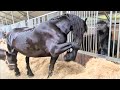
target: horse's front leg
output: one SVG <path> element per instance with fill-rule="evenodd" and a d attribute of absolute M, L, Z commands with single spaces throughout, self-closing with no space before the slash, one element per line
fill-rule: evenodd
<path fill-rule="evenodd" d="M 15 70 L 15 76 L 20 76 L 20 72 L 18 67 L 17 64 L 17 54 L 18 52 L 17 51 L 13 49 L 13 54 L 14 52 L 15 56 L 11 56 L 14 58 L 15 62 L 15 67 L 14 72 Z"/>
<path fill-rule="evenodd" d="M 26 57 L 26 62 L 27 74 L 29 76 L 34 76 L 34 74 L 33 74 L 31 69 L 30 66 L 29 61 L 29 57 Z"/>
<path fill-rule="evenodd" d="M 15 70 L 15 76 L 20 76 L 20 72 L 17 65 L 17 58 L 15 62 L 15 67 L 14 72 Z"/>
<path fill-rule="evenodd" d="M 77 44 L 73 42 L 70 42 L 62 44 L 57 44 L 51 45 L 50 49 L 49 47 L 51 55 L 54 56 L 58 55 L 66 51 L 71 48 L 78 48 Z"/>
<path fill-rule="evenodd" d="M 58 59 L 59 55 L 60 54 L 73 47 L 75 47 L 72 45 L 76 45 L 71 42 L 67 42 L 69 43 L 59 44 L 50 44 L 52 45 L 48 48 L 51 54 L 51 58 L 50 63 L 48 77 L 47 77 L 48 79 L 51 75 L 52 77 L 52 74 L 56 60 Z"/>
<path fill-rule="evenodd" d="M 54 56 L 56 57 L 51 56 L 50 65 L 49 66 L 48 77 L 47 77 L 48 79 L 51 75 L 52 76 L 54 68 L 55 63 L 59 56 Z"/>

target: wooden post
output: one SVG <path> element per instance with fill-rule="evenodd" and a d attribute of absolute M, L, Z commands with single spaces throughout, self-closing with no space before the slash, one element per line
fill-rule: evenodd
<path fill-rule="evenodd" d="M 14 22 L 13 11 L 11 11 L 12 19 L 14 25 Z"/>

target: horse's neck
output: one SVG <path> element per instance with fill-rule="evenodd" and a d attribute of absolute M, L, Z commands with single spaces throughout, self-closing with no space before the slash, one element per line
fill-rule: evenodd
<path fill-rule="evenodd" d="M 56 23 L 56 26 L 60 28 L 60 29 L 64 34 L 68 34 L 70 31 L 70 27 L 68 22 L 63 20 L 63 21 Z"/>

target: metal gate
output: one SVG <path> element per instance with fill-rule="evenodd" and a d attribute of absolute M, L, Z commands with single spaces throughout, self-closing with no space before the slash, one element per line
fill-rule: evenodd
<path fill-rule="evenodd" d="M 79 53 L 95 57 L 99 57 L 106 58 L 108 60 L 120 63 L 120 12 L 116 11 L 111 11 L 108 13 L 108 17 L 105 18 L 108 18 L 109 16 L 109 35 L 108 50 L 108 54 L 107 56 L 103 55 L 101 55 L 97 54 L 97 34 L 96 25 L 99 18 L 99 12 L 101 11 L 67 11 L 67 13 L 74 14 L 78 16 L 83 19 L 88 18 L 87 22 L 88 28 L 88 32 L 84 34 L 84 38 L 85 37 L 89 35 L 89 38 L 85 38 L 83 39 L 88 39 L 86 43 L 86 47 L 80 47 L 82 48 L 86 48 L 86 50 L 82 50 L 82 49 L 78 51 Z M 112 39 L 113 42 L 112 49 L 113 47 L 112 56 L 110 56 L 111 42 L 111 32 L 113 36 Z M 114 56 L 114 49 L 116 48 L 115 45 L 115 39 L 117 42 L 117 54 L 118 55 Z M 68 42 L 71 42 L 72 40 L 72 33 L 69 33 L 68 38 Z M 95 40 L 93 40 L 93 42 L 92 41 L 92 34 L 94 34 L 93 37 Z M 91 50 L 91 47 L 93 47 L 93 50 Z M 94 44 L 90 44 L 92 43 L 93 43 Z M 91 46 L 92 45 L 94 46 Z"/>

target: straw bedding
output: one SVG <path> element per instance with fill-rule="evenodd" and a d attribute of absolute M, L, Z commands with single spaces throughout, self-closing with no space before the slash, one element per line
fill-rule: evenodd
<path fill-rule="evenodd" d="M 112 62 L 106 60 L 102 58 L 92 58 L 85 64 L 87 65 L 83 66 L 82 65 L 72 61 L 68 62 L 63 61 L 59 61 L 59 60 L 56 62 L 53 74 L 53 76 L 49 78 L 51 79 L 117 79 L 119 78 L 120 80 L 120 64 L 116 64 Z M 18 62 L 18 67 L 21 73 L 21 76 L 17 77 L 14 75 L 14 71 L 10 71 L 6 64 L 3 60 L 0 60 L 0 78 L 5 79 L 46 79 L 48 74 L 48 70 L 50 59 L 50 57 L 30 58 L 30 66 L 35 76 L 30 78 L 31 77 L 28 77 L 26 73 L 27 73 L 25 60 L 25 56 L 19 53 L 18 54 L 18 58 L 17 56 Z M 6 45 L 3 41 L 0 44 L 0 48 L 3 48 L 7 50 Z"/>

